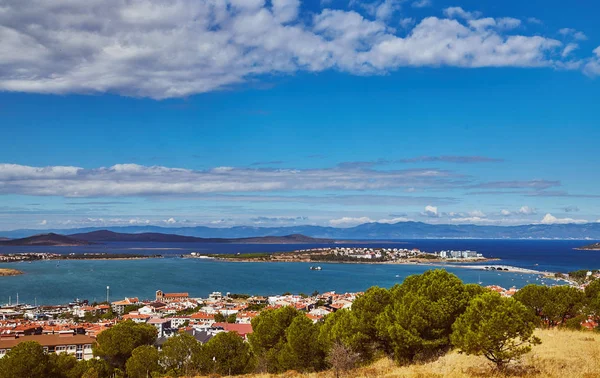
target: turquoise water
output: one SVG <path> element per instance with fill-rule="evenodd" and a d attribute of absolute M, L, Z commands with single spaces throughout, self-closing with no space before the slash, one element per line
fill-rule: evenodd
<path fill-rule="evenodd" d="M 390 287 L 412 274 L 419 274 L 433 267 L 422 265 L 340 264 L 321 264 L 323 271 L 310 271 L 311 263 L 250 263 L 174 258 L 135 260 L 87 260 L 61 261 L 57 267 L 57 261 L 42 261 L 30 263 L 17 263 L 3 264 L 2 267 L 20 269 L 25 275 L 10 277 L 0 277 L 0 303 L 7 303 L 10 295 L 14 304 L 17 292 L 21 303 L 56 304 L 69 302 L 76 298 L 101 301 L 106 299 L 106 285 L 110 286 L 110 299 L 115 300 L 135 296 L 145 299 L 154 297 L 156 289 L 171 292 L 189 292 L 192 297 L 206 296 L 213 291 L 262 295 L 279 294 L 286 292 L 311 294 L 315 289 L 321 292 L 333 290 L 339 292 L 349 292 L 362 291 L 373 285 Z M 504 272 L 500 273 L 459 268 L 448 266 L 447 270 L 455 274 L 467 283 L 475 283 L 481 280 L 484 285 L 499 285 L 507 288 L 513 286 L 521 287 L 530 282 L 536 282 L 536 276 Z"/>

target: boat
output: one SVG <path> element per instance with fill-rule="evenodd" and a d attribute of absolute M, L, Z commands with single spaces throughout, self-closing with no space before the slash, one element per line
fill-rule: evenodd
<path fill-rule="evenodd" d="M 319 271 L 323 269 L 319 266 L 312 266 L 311 265 L 310 270 L 319 270 Z"/>
<path fill-rule="evenodd" d="M 481 276 L 479 273 L 478 278 L 478 283 L 480 286 L 483 282 L 481 280 Z"/>

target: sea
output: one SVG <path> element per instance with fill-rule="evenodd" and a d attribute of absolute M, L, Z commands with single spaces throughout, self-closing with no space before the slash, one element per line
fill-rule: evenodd
<path fill-rule="evenodd" d="M 274 295 L 286 292 L 311 294 L 315 291 L 358 292 L 375 285 L 388 288 L 400 283 L 408 276 L 422 273 L 430 269 L 442 268 L 455 274 L 466 283 L 477 283 L 519 288 L 530 283 L 553 285 L 561 283 L 529 274 L 468 269 L 456 264 L 431 265 L 359 264 L 319 263 L 320 271 L 310 270 L 315 263 L 292 263 L 230 262 L 217 260 L 181 258 L 192 252 L 224 254 L 290 251 L 324 246 L 315 244 L 283 244 L 131 243 L 108 243 L 88 246 L 68 247 L 0 247 L 0 254 L 24 252 L 79 253 L 121 253 L 152 255 L 159 254 L 164 258 L 132 260 L 60 260 L 0 264 L 1 268 L 12 268 L 24 271 L 23 275 L 0 278 L 0 304 L 15 302 L 18 293 L 20 303 L 39 304 L 63 304 L 78 299 L 86 299 L 91 302 L 137 297 L 141 299 L 153 299 L 157 290 L 165 292 L 188 292 L 191 297 L 205 297 L 212 292 L 264 295 Z M 504 265 L 550 272 L 566 272 L 582 269 L 600 269 L 600 252 L 575 250 L 575 248 L 596 242 L 588 240 L 489 240 L 464 239 L 428 239 L 418 240 L 363 242 L 343 246 L 398 248 L 416 248 L 428 252 L 444 250 L 474 250 L 489 258 L 496 258 L 501 260 L 484 264 Z"/>

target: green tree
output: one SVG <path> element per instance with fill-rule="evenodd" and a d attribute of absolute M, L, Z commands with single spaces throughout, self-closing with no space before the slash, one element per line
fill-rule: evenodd
<path fill-rule="evenodd" d="M 393 356 L 396 361 L 403 363 L 418 360 L 428 359 L 446 351 L 450 345 L 450 335 L 452 331 L 452 324 L 465 310 L 474 293 L 458 277 L 443 270 L 430 270 L 421 275 L 410 276 L 400 285 L 394 286 L 391 290 L 391 302 L 377 320 L 377 329 L 384 339 L 385 350 Z"/>
<path fill-rule="evenodd" d="M 220 322 L 218 323 L 225 322 L 226 320 L 225 316 L 221 313 L 216 313 L 214 317 L 215 322 Z"/>
<path fill-rule="evenodd" d="M 548 300 L 543 309 L 543 313 L 551 326 L 562 325 L 569 319 L 580 315 L 584 307 L 585 301 L 585 293 L 576 288 L 568 286 L 554 286 L 549 289 L 548 294 Z"/>
<path fill-rule="evenodd" d="M 151 325 L 145 324 L 137 324 L 129 320 L 120 323 L 100 333 L 97 338 L 97 342 L 93 348 L 94 355 L 104 359 L 114 367 L 124 370 L 127 359 L 131 356 L 134 349 L 143 345 L 153 345 L 156 339 L 157 333 L 156 328 Z"/>
<path fill-rule="evenodd" d="M 198 353 L 194 357 L 195 362 L 199 366 L 201 371 L 206 374 L 215 373 L 222 375 L 232 375 L 248 373 L 254 370 L 255 364 L 255 360 L 249 345 L 237 334 L 233 332 L 220 332 L 206 343 Z"/>
<path fill-rule="evenodd" d="M 464 353 L 484 356 L 495 364 L 501 371 L 510 362 L 530 351 L 532 346 L 540 343 L 539 339 L 533 335 L 536 325 L 535 316 L 531 310 L 521 303 L 511 298 L 504 298 L 496 293 L 488 292 L 472 300 L 465 312 L 456 321 L 453 326 L 453 332 L 451 336 L 452 343 Z"/>
<path fill-rule="evenodd" d="M 323 370 L 325 363 L 325 353 L 321 343 L 319 341 L 319 331 L 318 326 L 305 316 L 296 316 L 293 320 L 289 327 L 285 331 L 287 341 L 279 356 L 280 365 L 283 370 L 293 370 L 306 372 Z"/>
<path fill-rule="evenodd" d="M 4 357 L 0 359 L 0 378 L 46 378 L 50 370 L 48 355 L 44 352 L 43 346 L 38 343 L 33 341 L 26 341 L 18 344 L 9 351 Z"/>
<path fill-rule="evenodd" d="M 391 302 L 391 295 L 388 289 L 376 287 L 371 287 L 365 293 L 354 301 L 351 311 L 347 310 L 339 310 L 334 313 L 327 316 L 321 330 L 319 338 L 325 349 L 328 350 L 337 342 L 341 343 L 346 346 L 359 355 L 362 361 L 371 361 L 377 352 L 384 350 L 385 344 L 377 329 L 377 320 Z"/>
<path fill-rule="evenodd" d="M 333 348 L 335 344 L 340 344 L 350 349 L 357 357 L 361 361 L 370 361 L 376 349 L 376 344 L 375 340 L 370 339 L 368 335 L 360 330 L 364 327 L 360 323 L 355 312 L 347 309 L 341 309 L 332 314 L 326 316 L 323 324 L 320 328 L 319 339 L 325 351 L 329 351 Z"/>
<path fill-rule="evenodd" d="M 586 314 L 594 318 L 596 322 L 600 321 L 600 280 L 596 279 L 589 284 L 585 289 L 586 303 Z"/>
<path fill-rule="evenodd" d="M 274 373 L 280 371 L 278 355 L 285 345 L 287 341 L 286 336 L 286 331 L 296 317 L 304 315 L 292 307 L 284 307 L 274 310 L 266 310 L 252 320 L 253 333 L 249 334 L 248 338 L 253 351 L 259 361 L 260 366 L 265 370 Z"/>
<path fill-rule="evenodd" d="M 155 347 L 148 345 L 141 345 L 134 349 L 131 356 L 126 363 L 126 370 L 128 378 L 147 378 L 152 376 L 153 374 L 161 371 L 161 367 L 159 364 L 159 352 Z"/>
<path fill-rule="evenodd" d="M 80 365 L 83 362 L 85 363 L 85 371 L 80 378 L 108 378 L 113 376 L 113 369 L 108 362 L 102 359 L 90 359 L 92 360 L 84 361 L 80 361 Z"/>
<path fill-rule="evenodd" d="M 123 314 L 127 314 L 131 312 L 139 310 L 139 309 L 144 306 L 140 305 L 132 304 L 124 307 L 124 309 Z"/>
<path fill-rule="evenodd" d="M 513 297 L 515 299 L 534 311 L 534 312 L 538 317 L 543 318 L 544 316 L 544 309 L 548 302 L 549 298 L 550 287 L 538 285 L 530 284 L 525 286 L 516 292 Z"/>
<path fill-rule="evenodd" d="M 201 346 L 192 335 L 185 333 L 181 333 L 166 340 L 162 348 L 160 359 L 162 363 L 166 368 L 168 372 L 172 373 L 178 376 L 182 375 L 186 376 L 190 374 L 193 370 L 192 356 L 196 353 L 198 353 Z"/>
<path fill-rule="evenodd" d="M 48 354 L 50 371 L 48 376 L 54 378 L 80 378 L 88 369 L 87 365 L 85 361 L 79 361 L 72 355 L 64 353 L 55 354 L 55 353 Z"/>
<path fill-rule="evenodd" d="M 229 323 L 236 323 L 237 317 L 238 316 L 234 313 L 232 314 L 231 314 L 226 318 L 226 322 Z"/>

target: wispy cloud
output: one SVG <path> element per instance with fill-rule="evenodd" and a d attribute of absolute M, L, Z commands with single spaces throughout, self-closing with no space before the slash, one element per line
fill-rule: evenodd
<path fill-rule="evenodd" d="M 556 180 L 531 180 L 527 181 L 500 181 L 488 182 L 472 185 L 471 188 L 488 189 L 523 189 L 542 190 L 554 187 L 561 186 L 561 182 Z M 497 194 L 499 192 L 493 192 Z"/>
<path fill-rule="evenodd" d="M 274 160 L 272 161 L 262 161 L 254 162 L 249 165 L 253 166 L 257 166 L 274 165 L 279 165 L 285 163 L 282 161 L 278 160 Z"/>
<path fill-rule="evenodd" d="M 92 0 L 68 3 L 39 0 L 6 1 L 0 13 L 0 90 L 39 93 L 111 93 L 160 99 L 186 96 L 234 87 L 270 75 L 291 75 L 300 71 L 317 72 L 333 70 L 359 75 L 383 74 L 405 67 L 556 67 L 573 69 L 561 55 L 563 42 L 549 36 L 508 33 L 497 25 L 515 25 L 514 21 L 488 18 L 475 27 L 467 21 L 479 20 L 482 16 L 479 12 L 456 7 L 444 9 L 445 18 L 426 16 L 407 33 L 396 30 L 397 20 L 393 16 L 400 10 L 401 0 L 382 0 L 367 6 L 342 9 L 322 9 L 314 14 L 304 9 L 299 0 L 273 1 L 143 0 L 131 2 L 119 0 Z M 411 4 L 418 7 L 428 5 L 428 0 L 415 0 Z M 584 39 L 582 32 L 569 33 L 572 38 Z M 586 72 L 593 75 L 595 66 L 587 65 Z"/>
<path fill-rule="evenodd" d="M 398 160 L 398 162 L 405 163 L 414 163 L 433 162 L 456 163 L 462 164 L 481 163 L 500 162 L 504 161 L 503 159 L 487 157 L 483 156 L 422 156 L 420 157 L 410 158 Z"/>
<path fill-rule="evenodd" d="M 587 40 L 588 38 L 584 33 L 575 29 L 571 28 L 563 28 L 558 31 L 561 35 L 574 38 L 576 40 L 581 40 L 579 41 Z"/>
<path fill-rule="evenodd" d="M 380 190 L 400 188 L 431 187 L 445 188 L 458 187 L 467 183 L 461 175 L 446 170 L 425 169 L 384 170 L 327 168 L 319 169 L 294 169 L 218 167 L 206 170 L 194 170 L 156 166 L 144 166 L 133 164 L 119 164 L 106 168 L 89 169 L 59 166 L 51 167 L 34 167 L 10 164 L 0 164 L 0 194 L 20 194 L 42 196 L 91 197 L 141 196 L 239 192 L 265 192 L 297 190 L 302 191 L 333 190 L 347 191 L 366 190 Z"/>
<path fill-rule="evenodd" d="M 430 0 L 415 0 L 417 1 L 413 1 L 411 5 L 415 8 L 423 8 L 428 7 L 432 5 L 432 1 Z"/>

